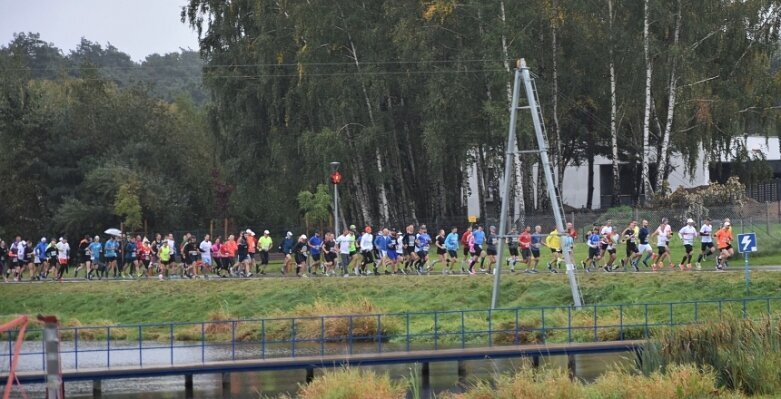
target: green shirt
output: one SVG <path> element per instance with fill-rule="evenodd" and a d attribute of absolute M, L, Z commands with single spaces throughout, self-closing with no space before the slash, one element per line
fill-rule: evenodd
<path fill-rule="evenodd" d="M 171 248 L 167 246 L 164 246 L 160 248 L 159 254 L 160 260 L 166 262 L 170 260 L 171 250 Z"/>
<path fill-rule="evenodd" d="M 271 236 L 267 236 L 263 235 L 265 236 L 261 236 L 258 242 L 259 247 L 261 251 L 268 251 L 271 249 L 273 242 Z"/>

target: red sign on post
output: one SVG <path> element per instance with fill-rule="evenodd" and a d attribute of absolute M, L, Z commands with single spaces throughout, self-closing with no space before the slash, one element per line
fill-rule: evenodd
<path fill-rule="evenodd" d="M 342 179 L 342 176 L 339 171 L 335 171 L 331 173 L 330 178 L 332 183 L 336 185 L 340 184 Z"/>

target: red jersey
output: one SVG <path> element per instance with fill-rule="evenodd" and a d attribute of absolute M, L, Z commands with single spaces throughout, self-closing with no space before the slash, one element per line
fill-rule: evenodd
<path fill-rule="evenodd" d="M 472 236 L 472 232 L 470 231 L 465 231 L 463 235 L 462 233 L 461 240 L 461 244 L 466 247 L 469 246 L 469 241 Z"/>
<path fill-rule="evenodd" d="M 521 249 L 530 249 L 532 235 L 528 232 L 524 231 L 519 237 L 519 239 L 518 239 Z"/>

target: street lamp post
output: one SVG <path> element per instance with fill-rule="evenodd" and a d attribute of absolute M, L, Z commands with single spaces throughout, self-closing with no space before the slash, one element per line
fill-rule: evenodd
<path fill-rule="evenodd" d="M 333 206 L 334 222 L 334 235 L 338 236 L 340 232 L 339 229 L 338 194 L 338 186 L 341 181 L 341 175 L 339 171 L 340 162 L 331 162 L 330 165 L 331 171 L 330 178 L 332 183 L 334 187 L 334 202 Z"/>

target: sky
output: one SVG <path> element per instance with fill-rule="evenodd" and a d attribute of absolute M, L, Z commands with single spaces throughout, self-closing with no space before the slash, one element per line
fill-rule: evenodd
<path fill-rule="evenodd" d="M 67 54 L 79 44 L 82 37 L 105 46 L 109 42 L 136 61 L 143 60 L 148 54 L 175 52 L 181 48 L 198 50 L 197 33 L 186 24 L 180 22 L 181 7 L 186 4 L 185 0 L 0 0 L 0 44 L 5 45 L 12 40 L 14 33 L 27 32 L 40 32 L 42 40 L 53 43 Z"/>

